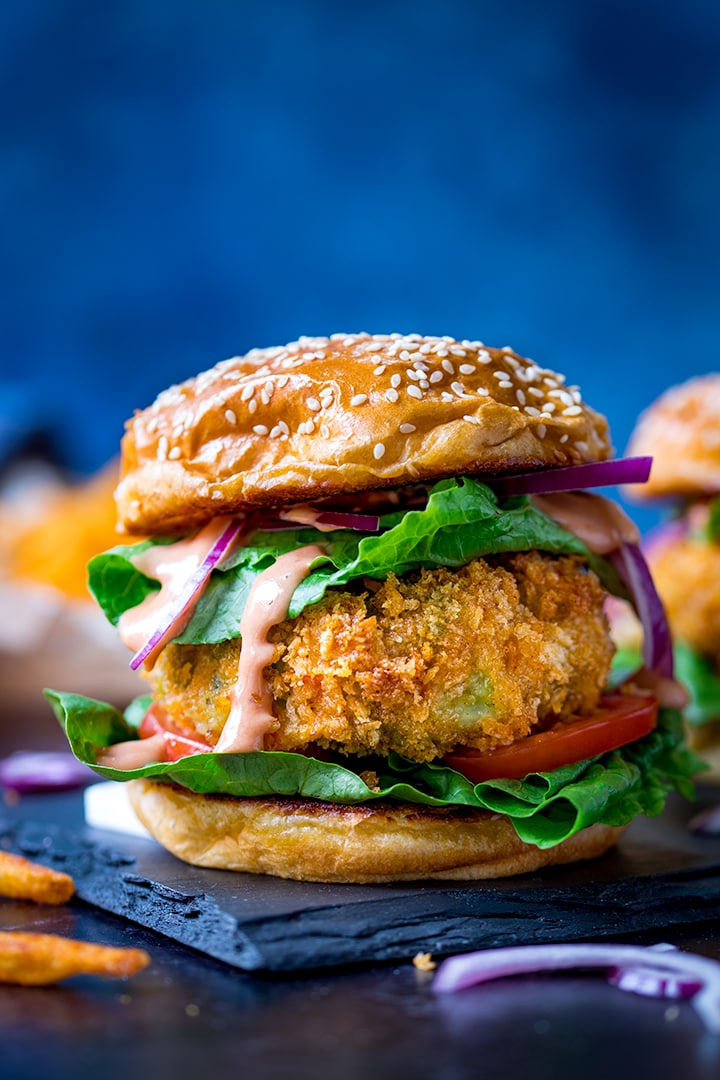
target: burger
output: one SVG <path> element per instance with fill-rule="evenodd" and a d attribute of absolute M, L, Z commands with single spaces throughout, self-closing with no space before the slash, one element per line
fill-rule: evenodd
<path fill-rule="evenodd" d="M 607 422 L 555 373 L 511 350 L 448 337 L 363 333 L 312 338 L 231 358 L 166 391 L 125 425 L 116 502 L 125 543 L 91 559 L 89 589 L 133 655 L 130 664 L 146 678 L 149 691 L 122 712 L 105 703 L 57 691 L 46 691 L 76 755 L 104 777 L 128 782 L 131 804 L 148 831 L 174 855 L 192 864 L 313 881 L 360 882 L 493 878 L 602 855 L 638 814 L 657 815 L 671 789 L 690 796 L 695 760 L 683 743 L 666 623 L 639 548 L 637 531 L 618 506 L 589 489 L 643 479 L 650 465 L 644 458 L 613 460 Z M 608 689 L 614 649 L 604 606 L 610 592 L 634 603 L 648 632 L 641 667 L 625 685 Z"/>
<path fill-rule="evenodd" d="M 647 484 L 628 487 L 628 498 L 647 504 L 653 503 L 665 510 L 662 522 L 647 535 L 644 548 L 673 633 L 675 671 L 691 697 L 685 712 L 687 742 L 705 759 L 710 769 L 702 779 L 720 780 L 720 375 L 716 373 L 694 377 L 668 389 L 642 413 L 631 436 L 629 452 L 653 455 L 653 469 Z M 613 628 L 619 647 L 616 663 L 632 666 L 636 659 L 638 629 L 625 611 Z"/>

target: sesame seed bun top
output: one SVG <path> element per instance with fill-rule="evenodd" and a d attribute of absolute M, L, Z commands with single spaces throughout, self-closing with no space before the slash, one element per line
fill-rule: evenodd
<path fill-rule="evenodd" d="M 488 348 L 480 342 L 414 335 L 361 333 L 300 340 L 281 347 L 260 349 L 221 362 L 213 368 L 160 394 L 155 403 L 129 420 L 122 443 L 121 479 L 116 494 L 120 527 L 129 533 L 178 532 L 215 516 L 259 507 L 311 501 L 352 493 L 427 482 L 454 475 L 488 475 L 607 459 L 612 454 L 606 419 L 583 403 L 576 387 L 566 387 L 564 377 L 516 354 L 511 348 Z"/>
<path fill-rule="evenodd" d="M 668 389 L 640 415 L 629 444 L 627 453 L 653 456 L 651 475 L 645 484 L 628 486 L 628 493 L 639 500 L 659 498 L 697 498 L 720 492 L 720 374 L 713 373 L 692 378 Z"/>

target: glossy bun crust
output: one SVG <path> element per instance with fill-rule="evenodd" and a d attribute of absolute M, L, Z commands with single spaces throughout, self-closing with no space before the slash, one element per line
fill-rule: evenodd
<path fill-rule="evenodd" d="M 155 403 L 129 420 L 122 444 L 121 478 L 116 494 L 120 528 L 129 533 L 176 533 L 214 517 L 260 507 L 312 501 L 375 489 L 392 488 L 459 475 L 486 475 L 607 459 L 612 453 L 606 420 L 582 402 L 577 388 L 564 386 L 564 378 L 506 349 L 485 348 L 481 343 L 415 335 L 340 335 L 329 338 L 306 338 L 279 348 L 258 349 L 219 363 L 214 368 L 162 393 Z"/>
<path fill-rule="evenodd" d="M 196 794 L 175 785 L 144 779 L 129 782 L 130 800 L 139 819 L 158 842 L 177 857 L 193 865 L 262 874 L 298 880 L 357 884 L 436 879 L 447 880 L 491 879 L 531 872 L 545 866 L 576 862 L 601 855 L 611 848 L 625 829 L 599 825 L 590 826 L 552 848 L 543 850 L 520 840 L 507 817 L 474 808 L 432 808 L 414 804 L 381 802 L 351 806 L 335 805 L 297 797 L 236 797 Z"/>
<path fill-rule="evenodd" d="M 693 498 L 720 492 L 720 373 L 696 377 L 667 390 L 640 416 L 628 448 L 628 454 L 649 455 L 654 459 L 649 480 L 645 484 L 629 487 L 631 494 L 638 499 L 677 497 Z"/>

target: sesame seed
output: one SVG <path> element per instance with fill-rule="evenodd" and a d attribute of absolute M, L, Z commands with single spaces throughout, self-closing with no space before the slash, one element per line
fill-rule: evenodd
<path fill-rule="evenodd" d="M 312 418 L 309 418 L 305 423 L 305 429 L 307 434 L 312 434 L 315 429 L 315 424 Z"/>
<path fill-rule="evenodd" d="M 459 372 L 465 375 L 469 375 L 474 373 L 476 369 L 474 365 L 465 363 L 459 366 Z"/>
<path fill-rule="evenodd" d="M 368 398 L 367 394 L 360 393 L 353 396 L 350 402 L 351 406 L 358 406 L 363 404 L 367 402 Z"/>
<path fill-rule="evenodd" d="M 320 428 L 320 433 L 323 439 L 328 439 L 330 435 L 329 429 L 327 424 L 323 423 Z"/>
<path fill-rule="evenodd" d="M 496 370 L 492 373 L 497 379 L 502 380 L 507 380 L 507 373 L 502 370 Z"/>
<path fill-rule="evenodd" d="M 289 428 L 287 424 L 283 419 L 278 422 L 278 426 L 283 434 L 287 436 L 290 432 L 289 433 Z"/>
<path fill-rule="evenodd" d="M 470 414 L 465 414 L 462 418 L 466 421 L 479 426 L 481 422 L 478 417 Z"/>
<path fill-rule="evenodd" d="M 321 405 L 317 398 L 311 397 L 306 400 L 307 407 L 311 410 L 314 411 L 320 411 Z"/>
<path fill-rule="evenodd" d="M 385 391 L 385 396 L 387 400 L 394 403 L 399 400 L 399 393 L 395 388 L 391 387 Z"/>
<path fill-rule="evenodd" d="M 451 390 L 458 396 L 465 396 L 465 389 L 462 383 L 456 381 L 451 384 Z"/>
<path fill-rule="evenodd" d="M 374 447 L 373 451 L 373 455 L 376 460 L 379 460 L 384 455 L 385 451 L 385 447 L 383 443 L 377 443 Z"/>
<path fill-rule="evenodd" d="M 268 405 L 270 400 L 270 396 L 267 392 L 263 386 L 263 388 L 260 393 L 261 402 L 265 405 Z"/>
<path fill-rule="evenodd" d="M 563 434 L 560 439 L 559 442 L 565 444 L 563 443 L 567 442 L 569 437 L 568 434 Z"/>
<path fill-rule="evenodd" d="M 396 389 L 401 383 L 401 377 L 399 373 L 394 373 L 391 378 L 391 386 Z"/>
<path fill-rule="evenodd" d="M 436 348 L 436 355 L 441 358 L 445 358 L 449 356 L 447 348 Z"/>
<path fill-rule="evenodd" d="M 586 453 L 590 450 L 587 442 L 580 440 L 576 441 L 576 449 L 581 453 Z"/>
<path fill-rule="evenodd" d="M 525 408 L 525 412 L 528 416 L 537 417 L 541 417 L 541 411 L 533 406 L 527 405 Z"/>
<path fill-rule="evenodd" d="M 228 408 L 225 411 L 224 415 L 229 424 L 234 425 L 237 423 L 237 418 L 236 414 L 233 410 Z"/>
<path fill-rule="evenodd" d="M 562 410 L 562 414 L 566 416 L 574 416 L 581 415 L 582 411 L 581 407 L 577 405 L 572 405 Z"/>
<path fill-rule="evenodd" d="M 452 362 L 448 359 L 442 359 L 442 367 L 447 373 L 451 375 L 455 373 L 455 368 Z M 439 352 L 438 355 L 442 355 Z"/>
<path fill-rule="evenodd" d="M 278 379 L 276 384 L 278 388 L 283 389 L 289 380 L 289 374 L 282 374 Z"/>
<path fill-rule="evenodd" d="M 409 434 L 414 432 L 417 430 L 415 425 L 408 423 L 404 423 L 400 425 L 399 430 L 402 434 Z"/>
<path fill-rule="evenodd" d="M 263 388 L 268 397 L 272 397 L 274 390 L 274 384 L 272 380 L 268 379 L 265 383 Z"/>
<path fill-rule="evenodd" d="M 282 430 L 278 424 L 273 427 L 270 431 L 269 434 L 271 438 L 278 438 L 282 434 Z"/>
<path fill-rule="evenodd" d="M 489 390 L 484 387 L 478 387 L 474 390 L 476 394 L 482 396 L 489 396 Z"/>
<path fill-rule="evenodd" d="M 527 388 L 527 392 L 532 395 L 539 398 L 543 398 L 545 396 L 543 391 L 539 388 L 534 386 L 530 386 Z"/>
<path fill-rule="evenodd" d="M 260 435 L 267 435 L 269 429 L 264 425 L 256 425 L 252 428 L 254 433 Z"/>
<path fill-rule="evenodd" d="M 157 455 L 160 460 L 164 460 L 167 456 L 168 450 L 168 438 L 164 435 L 159 438 L 158 444 L 158 448 Z"/>
<path fill-rule="evenodd" d="M 423 393 L 421 389 L 415 385 L 411 385 L 407 387 L 407 393 L 411 396 L 415 398 L 420 399 L 423 397 Z"/>
<path fill-rule="evenodd" d="M 374 374 L 378 376 L 383 374 L 386 368 L 386 365 L 382 364 L 383 365 L 380 365 L 374 369 Z"/>
<path fill-rule="evenodd" d="M 249 384 L 244 386 L 241 395 L 241 401 L 245 402 L 252 398 L 254 394 L 255 388 L 253 385 Z"/>
<path fill-rule="evenodd" d="M 521 405 L 525 405 L 526 401 L 526 396 L 522 389 L 518 388 L 516 391 L 516 396 L 517 400 Z"/>
<path fill-rule="evenodd" d="M 257 410 L 258 404 L 257 406 L 257 401 L 253 399 L 249 401 L 248 406 L 248 410 L 250 414 L 254 414 Z"/>
<path fill-rule="evenodd" d="M 367 351 L 371 352 L 375 352 L 380 351 L 383 347 L 382 342 L 373 342 L 366 345 Z"/>
<path fill-rule="evenodd" d="M 425 343 L 421 345 L 418 351 L 424 355 L 430 354 L 432 347 L 429 343 Z"/>
<path fill-rule="evenodd" d="M 510 389 L 513 387 L 513 383 L 509 380 L 506 379 L 499 381 L 498 386 L 505 389 Z"/>
<path fill-rule="evenodd" d="M 545 424 L 539 424 L 536 428 L 536 433 L 539 438 L 542 439 L 545 437 L 547 429 Z"/>
<path fill-rule="evenodd" d="M 429 377 L 429 383 L 434 384 L 440 382 L 444 376 L 443 372 L 439 370 L 435 370 Z"/>
<path fill-rule="evenodd" d="M 404 350 L 400 352 L 399 358 L 406 362 L 410 360 L 410 354 L 408 350 Z"/>
<path fill-rule="evenodd" d="M 441 394 L 441 400 L 447 403 L 455 400 L 452 394 L 444 390 Z"/>
<path fill-rule="evenodd" d="M 492 358 L 490 353 L 486 349 L 482 349 L 477 352 L 476 359 L 479 363 L 486 364 L 491 362 Z"/>
<path fill-rule="evenodd" d="M 181 455 L 181 451 L 179 447 L 175 446 L 170 450 L 168 454 L 168 458 L 174 460 L 178 459 Z"/>

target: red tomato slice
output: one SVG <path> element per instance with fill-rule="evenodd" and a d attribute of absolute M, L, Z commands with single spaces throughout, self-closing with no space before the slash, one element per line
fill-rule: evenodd
<path fill-rule="evenodd" d="M 545 772 L 594 757 L 632 742 L 652 731 L 657 723 L 658 703 L 654 697 L 618 693 L 605 695 L 601 700 L 597 711 L 592 716 L 575 716 L 544 731 L 517 740 L 512 744 L 486 752 L 468 748 L 461 748 L 445 757 L 443 763 L 461 773 L 474 783 L 495 779 L 519 779 L 532 772 Z"/>
<path fill-rule="evenodd" d="M 144 717 L 139 728 L 140 738 L 146 738 L 153 735 L 163 734 L 165 743 L 165 761 L 175 761 L 185 756 L 198 753 L 206 753 L 212 751 L 213 747 L 199 739 L 194 739 L 176 732 L 169 728 L 166 715 L 159 705 L 151 705 Z"/>

